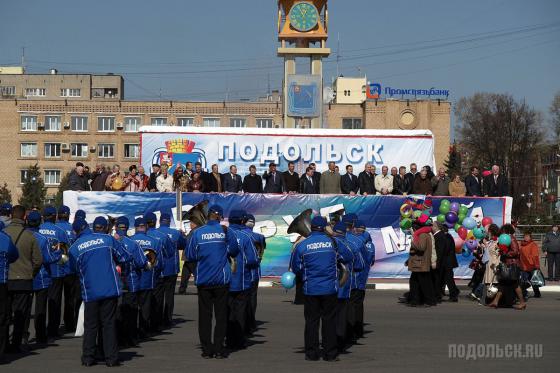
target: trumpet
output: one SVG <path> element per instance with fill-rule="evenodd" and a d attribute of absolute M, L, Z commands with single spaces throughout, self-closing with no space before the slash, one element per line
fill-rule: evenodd
<path fill-rule="evenodd" d="M 145 257 L 146 255 L 147 260 L 146 269 L 148 270 L 152 270 L 157 264 L 158 263 L 157 258 L 157 253 L 152 249 L 145 249 L 144 252 Z"/>

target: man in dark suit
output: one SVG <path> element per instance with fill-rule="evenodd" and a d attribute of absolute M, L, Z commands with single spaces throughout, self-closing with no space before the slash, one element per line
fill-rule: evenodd
<path fill-rule="evenodd" d="M 256 166 L 252 165 L 249 168 L 250 173 L 244 177 L 243 184 L 243 191 L 246 193 L 263 193 L 262 179 L 256 172 Z"/>
<path fill-rule="evenodd" d="M 270 163 L 268 173 L 266 170 L 262 177 L 265 182 L 264 193 L 284 193 L 285 189 L 282 177 L 276 170 L 276 163 Z"/>
<path fill-rule="evenodd" d="M 223 186 L 224 192 L 239 193 L 242 189 L 242 181 L 241 177 L 237 173 L 237 169 L 235 165 L 231 165 L 229 174 L 223 174 Z"/>
<path fill-rule="evenodd" d="M 453 269 L 458 267 L 455 251 L 455 243 L 452 236 L 448 232 L 447 228 L 443 223 L 436 222 L 432 227 L 435 243 L 435 247 L 437 255 L 436 269 L 432 269 L 432 277 L 437 301 L 441 302 L 442 298 L 445 293 L 445 287 L 447 286 L 449 290 L 449 300 L 452 302 L 458 302 L 458 296 L 460 292 L 455 283 L 454 278 Z"/>
<path fill-rule="evenodd" d="M 411 163 L 413 164 L 410 164 L 410 172 L 406 173 L 406 177 L 408 181 L 408 185 L 410 186 L 409 193 L 411 193 L 416 178 L 421 176 L 417 169 L 417 165 L 415 163 Z"/>
<path fill-rule="evenodd" d="M 319 192 L 321 176 L 321 172 L 318 172 L 316 168 L 316 164 L 314 163 L 310 163 L 309 166 L 312 167 L 314 173 L 313 174 L 313 181 L 316 186 L 317 184 L 317 195 Z"/>
<path fill-rule="evenodd" d="M 495 164 L 492 168 L 492 174 L 484 178 L 484 195 L 487 197 L 499 197 L 508 196 L 509 192 L 508 188 L 508 184 L 506 176 L 500 174 L 500 167 Z"/>
<path fill-rule="evenodd" d="M 479 176 L 479 169 L 474 166 L 470 168 L 471 174 L 465 178 L 466 196 L 482 196 L 481 183 Z"/>
<path fill-rule="evenodd" d="M 353 167 L 350 165 L 346 165 L 346 174 L 341 177 L 341 193 L 346 194 L 354 195 L 358 193 L 359 189 L 359 185 L 358 178 L 353 173 Z"/>
<path fill-rule="evenodd" d="M 204 186 L 202 192 L 206 192 L 208 191 L 209 183 L 209 178 L 210 174 L 202 169 L 202 165 L 201 162 L 196 162 L 195 165 L 195 173 L 199 173 L 200 174 L 200 178 L 202 181 Z"/>
<path fill-rule="evenodd" d="M 360 173 L 358 178 L 359 184 L 359 189 L 361 194 L 365 196 L 370 195 L 376 195 L 375 184 L 375 176 L 376 178 L 375 170 L 375 166 L 368 162 L 365 166 L 365 170 Z"/>
<path fill-rule="evenodd" d="M 282 173 L 283 180 L 285 191 L 289 193 L 299 193 L 299 177 L 298 173 L 294 171 L 295 169 L 295 164 L 292 162 L 288 162 L 288 170 Z"/>
<path fill-rule="evenodd" d="M 155 192 L 157 191 L 157 187 L 156 182 L 157 178 L 161 173 L 161 168 L 159 164 L 153 164 L 152 167 L 152 172 L 150 175 L 148 183 L 148 190 L 151 192 Z"/>
<path fill-rule="evenodd" d="M 300 182 L 300 190 L 299 188 L 300 193 L 305 194 L 319 194 L 318 190 L 319 186 L 317 185 L 315 180 L 313 176 L 314 176 L 314 172 L 313 168 L 310 166 L 306 168 L 306 173 L 301 177 Z"/>

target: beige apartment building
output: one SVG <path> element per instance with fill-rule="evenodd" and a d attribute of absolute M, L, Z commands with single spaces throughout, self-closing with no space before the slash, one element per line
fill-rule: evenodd
<path fill-rule="evenodd" d="M 282 118 L 283 114 L 281 96 L 277 93 L 254 102 L 188 102 L 166 101 L 124 101 L 124 86 L 122 77 L 113 75 L 60 75 L 54 74 L 38 75 L 28 75 L 22 74 L 0 75 L 0 126 L 2 133 L 0 140 L 0 183 L 6 182 L 16 199 L 21 193 L 21 187 L 27 168 L 35 163 L 39 163 L 50 195 L 55 194 L 62 177 L 73 168 L 76 162 L 80 161 L 94 169 L 96 164 L 112 165 L 119 164 L 123 170 L 140 161 L 140 145 L 138 129 L 143 125 L 192 127 L 249 127 L 268 128 L 283 127 Z M 332 103 L 324 105 L 324 122 L 329 128 L 368 129 L 429 129 L 434 133 L 436 144 L 436 163 L 439 167 L 447 157 L 450 135 L 450 103 L 446 101 L 428 100 L 388 100 L 364 101 L 360 103 L 339 103 L 334 98 Z M 45 95 L 28 95 L 37 92 Z"/>

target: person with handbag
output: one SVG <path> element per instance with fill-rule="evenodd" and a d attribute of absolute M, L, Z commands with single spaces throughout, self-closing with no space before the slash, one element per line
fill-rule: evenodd
<path fill-rule="evenodd" d="M 538 286 L 532 285 L 529 282 L 531 278 L 534 271 L 540 271 L 540 266 L 539 249 L 536 243 L 532 239 L 530 231 L 524 234 L 524 239 L 521 243 L 520 248 L 520 267 L 527 279 L 527 282 L 523 284 L 523 289 L 524 297 L 527 298 L 527 290 L 529 286 L 532 286 L 535 298 L 540 298 L 541 294 Z"/>
<path fill-rule="evenodd" d="M 484 289 L 482 292 L 482 304 L 488 304 L 494 300 L 497 295 L 496 281 L 496 273 L 497 267 L 500 263 L 500 253 L 497 245 L 499 230 L 498 225 L 492 224 L 487 229 L 489 238 L 484 242 L 484 252 L 481 260 L 485 267 L 484 278 L 483 276 Z"/>

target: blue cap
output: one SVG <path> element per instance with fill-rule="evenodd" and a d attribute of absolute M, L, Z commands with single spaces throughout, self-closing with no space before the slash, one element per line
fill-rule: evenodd
<path fill-rule="evenodd" d="M 242 210 L 238 209 L 233 209 L 235 210 L 231 210 L 230 215 L 229 213 L 228 221 L 234 224 L 241 224 L 245 218 L 246 216 L 246 212 Z"/>
<path fill-rule="evenodd" d="M 333 228 L 333 231 L 340 234 L 346 234 L 346 228 L 347 228 L 346 224 L 342 223 L 343 222 L 337 222 Z"/>
<path fill-rule="evenodd" d="M 51 206 L 48 206 L 44 208 L 43 212 L 43 216 L 47 217 L 50 216 L 55 216 L 57 215 L 57 211 L 55 207 Z"/>
<path fill-rule="evenodd" d="M 99 217 L 96 217 L 93 223 L 93 226 L 96 227 L 101 227 L 105 228 L 108 226 L 108 222 L 106 218 L 101 216 L 97 216 Z"/>
<path fill-rule="evenodd" d="M 257 222 L 256 221 L 255 216 L 253 214 L 249 214 L 249 212 L 246 216 L 246 220 L 249 221 Z"/>
<path fill-rule="evenodd" d="M 163 221 L 169 221 L 170 223 L 171 219 L 171 215 L 167 213 L 162 213 L 160 216 L 160 224 Z"/>
<path fill-rule="evenodd" d="M 81 218 L 77 218 L 72 225 L 73 230 L 78 234 L 88 227 L 88 223 L 83 219 Z"/>
<path fill-rule="evenodd" d="M 29 212 L 28 216 L 27 214 L 27 221 L 30 222 L 36 223 L 41 221 L 41 214 L 37 211 L 34 210 L 34 211 Z"/>
<path fill-rule="evenodd" d="M 12 211 L 13 206 L 9 203 L 5 203 L 0 206 L 0 211 L 6 213 L 11 213 Z"/>
<path fill-rule="evenodd" d="M 353 225 L 357 228 L 364 228 L 365 230 L 366 226 L 365 223 L 361 220 L 356 220 L 355 224 Z"/>
<path fill-rule="evenodd" d="M 81 210 L 77 210 L 75 214 L 75 219 L 79 219 L 77 218 L 84 219 L 85 221 L 86 217 L 86 213 L 85 211 L 80 209 Z"/>
<path fill-rule="evenodd" d="M 144 220 L 145 218 L 146 223 L 155 223 L 157 222 L 157 218 L 154 212 L 149 212 L 144 215 Z"/>
<path fill-rule="evenodd" d="M 135 219 L 134 225 L 135 227 L 139 227 L 140 225 L 144 225 L 144 226 L 146 225 L 146 221 L 145 218 L 141 217 L 139 217 Z"/>
<path fill-rule="evenodd" d="M 209 213 L 214 213 L 220 216 L 223 216 L 223 210 L 221 206 L 217 205 L 213 205 L 209 207 L 208 212 Z"/>
<path fill-rule="evenodd" d="M 61 205 L 58 210 L 58 214 L 61 215 L 69 215 L 70 213 L 70 208 L 68 206 L 62 205 Z"/>
<path fill-rule="evenodd" d="M 311 228 L 315 230 L 322 230 L 327 226 L 327 222 L 325 218 L 321 216 L 316 216 L 312 219 L 311 224 Z"/>
<path fill-rule="evenodd" d="M 116 222 L 116 226 L 125 225 L 126 227 L 126 229 L 128 229 L 130 225 L 129 219 L 125 216 L 120 216 L 122 217 L 117 218 Z"/>

